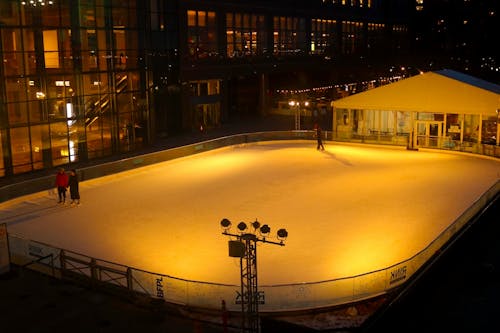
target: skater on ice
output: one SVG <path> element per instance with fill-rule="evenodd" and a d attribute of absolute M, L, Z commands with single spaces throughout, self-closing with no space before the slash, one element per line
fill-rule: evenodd
<path fill-rule="evenodd" d="M 78 175 L 77 174 L 75 168 L 70 171 L 69 179 L 68 183 L 70 190 L 71 205 L 75 204 L 78 205 L 80 204 L 79 183 Z"/>
<path fill-rule="evenodd" d="M 59 199 L 58 203 L 65 203 L 66 197 L 66 192 L 68 185 L 68 176 L 65 172 L 64 168 L 59 168 L 56 177 L 56 181 L 55 185 L 57 189 L 58 193 L 58 197 Z"/>
<path fill-rule="evenodd" d="M 322 141 L 322 134 L 321 127 L 317 124 L 315 125 L 317 144 L 317 150 L 324 150 L 324 147 Z"/>

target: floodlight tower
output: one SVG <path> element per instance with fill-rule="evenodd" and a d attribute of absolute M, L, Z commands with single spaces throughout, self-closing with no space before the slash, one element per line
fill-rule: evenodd
<path fill-rule="evenodd" d="M 237 227 L 239 234 L 230 233 L 231 223 L 228 219 L 224 218 L 220 223 L 223 230 L 222 234 L 228 236 L 236 237 L 237 240 L 229 240 L 229 257 L 240 257 L 240 274 L 241 290 L 240 294 L 242 309 L 242 328 L 243 332 L 260 333 L 260 322 L 258 312 L 258 305 L 261 301 L 258 290 L 257 267 L 257 242 L 262 242 L 282 246 L 289 233 L 284 229 L 279 229 L 277 233 L 278 242 L 272 241 L 268 239 L 271 229 L 267 224 L 261 225 L 257 220 L 252 223 L 253 231 L 249 231 L 246 222 L 240 222 Z M 257 230 L 260 235 L 257 235 Z"/>
<path fill-rule="evenodd" d="M 295 130 L 300 130 L 301 128 L 301 110 L 300 108 L 302 103 L 302 106 L 307 107 L 309 106 L 309 102 L 308 101 L 302 102 L 291 100 L 290 102 L 289 100 L 289 104 L 295 111 Z"/>

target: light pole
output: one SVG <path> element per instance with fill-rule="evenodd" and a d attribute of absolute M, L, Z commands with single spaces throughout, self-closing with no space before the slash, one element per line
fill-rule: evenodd
<path fill-rule="evenodd" d="M 238 234 L 230 233 L 231 223 L 228 219 L 224 218 L 220 223 L 223 230 L 222 234 L 231 237 L 236 237 L 236 240 L 229 240 L 229 256 L 240 258 L 240 273 L 241 288 L 239 297 L 241 302 L 242 322 L 242 332 L 260 333 L 260 322 L 258 312 L 258 305 L 261 299 L 258 289 L 257 270 L 257 250 L 256 243 L 260 242 L 282 246 L 285 246 L 284 242 L 289 233 L 284 229 L 278 229 L 277 234 L 278 242 L 269 240 L 268 238 L 271 231 L 270 227 L 266 224 L 262 225 L 256 220 L 251 224 L 253 231 L 248 230 L 249 228 L 245 222 L 240 222 L 237 227 Z"/>
<path fill-rule="evenodd" d="M 289 103 L 289 105 L 293 108 L 295 108 L 295 130 L 300 130 L 301 124 L 300 126 L 301 121 L 300 116 L 300 108 L 301 102 L 293 100 L 292 99 Z M 307 107 L 309 104 L 308 100 L 304 102 L 302 102 L 303 106 Z"/>

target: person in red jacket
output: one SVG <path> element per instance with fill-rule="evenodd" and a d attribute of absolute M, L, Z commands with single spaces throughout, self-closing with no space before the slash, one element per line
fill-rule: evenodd
<path fill-rule="evenodd" d="M 65 203 L 66 197 L 66 192 L 68 185 L 68 176 L 65 172 L 64 168 L 59 168 L 56 177 L 56 181 L 55 186 L 57 187 L 59 199 L 58 203 Z"/>

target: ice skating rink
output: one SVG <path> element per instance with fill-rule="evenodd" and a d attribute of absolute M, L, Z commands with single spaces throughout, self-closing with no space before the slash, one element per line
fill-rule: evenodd
<path fill-rule="evenodd" d="M 75 208 L 57 205 L 56 195 L 45 192 L 38 193 L 0 204 L 0 218 L 7 223 L 9 233 L 94 257 L 153 272 L 192 280 L 234 284 L 240 283 L 239 259 L 228 257 L 228 237 L 221 234 L 220 219 L 225 218 L 232 220 L 234 233 L 237 223 L 259 221 L 270 226 L 272 235 L 280 228 L 287 228 L 289 236 L 284 247 L 258 243 L 258 268 L 260 285 L 312 282 L 350 276 L 386 267 L 408 258 L 424 248 L 500 177 L 500 160 L 470 155 L 428 150 L 410 151 L 403 148 L 345 144 L 326 142 L 324 152 L 315 150 L 316 141 L 275 141 L 233 146 L 79 183 L 83 204 Z"/>

